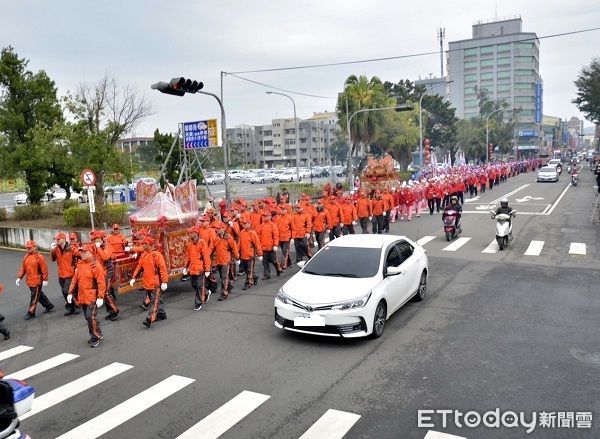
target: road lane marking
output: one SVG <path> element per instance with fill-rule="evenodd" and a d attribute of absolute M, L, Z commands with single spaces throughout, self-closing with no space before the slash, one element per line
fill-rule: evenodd
<path fill-rule="evenodd" d="M 581 255 L 585 256 L 586 254 L 586 245 L 585 243 L 581 243 L 571 242 L 570 245 L 569 254 L 576 255 Z"/>
<path fill-rule="evenodd" d="M 345 435 L 362 416 L 347 412 L 330 409 L 313 424 L 299 439 L 342 439 Z"/>
<path fill-rule="evenodd" d="M 503 198 L 507 198 L 515 194 L 530 185 L 531 184 L 525 184 L 512 191 L 508 193 L 489 203 L 490 204 L 496 204 L 500 202 Z"/>
<path fill-rule="evenodd" d="M 540 255 L 546 241 L 542 241 L 532 240 L 525 253 L 523 254 L 526 256 L 538 256 Z"/>
<path fill-rule="evenodd" d="M 547 215 L 551 215 L 554 210 L 563 197 L 567 191 L 570 187 L 571 187 L 570 182 L 563 191 L 559 197 L 552 206 L 545 214 Z"/>
<path fill-rule="evenodd" d="M 480 253 L 494 254 L 498 252 L 499 251 L 499 247 L 497 242 L 495 239 Z"/>
<path fill-rule="evenodd" d="M 435 236 L 425 236 L 416 241 L 419 245 L 423 246 L 434 239 L 435 239 Z"/>
<path fill-rule="evenodd" d="M 79 355 L 72 354 L 68 353 L 63 353 L 56 356 L 16 372 L 9 374 L 4 378 L 10 378 L 20 380 L 25 380 L 56 367 L 66 363 L 79 357 Z"/>
<path fill-rule="evenodd" d="M 470 240 L 473 238 L 467 237 L 461 237 L 451 244 L 442 249 L 444 250 L 442 251 L 455 251 L 462 247 L 464 245 Z"/>
<path fill-rule="evenodd" d="M 271 396 L 248 391 L 244 391 L 239 394 L 180 435 L 177 439 L 193 439 L 197 438 L 208 439 L 215 439 L 219 437 L 270 398 Z"/>
<path fill-rule="evenodd" d="M 62 435 L 58 439 L 96 439 L 170 396 L 195 381 L 194 379 L 173 375 L 112 408 L 108 410 Z"/>
<path fill-rule="evenodd" d="M 21 345 L 10 349 L 0 352 L 0 361 L 7 359 L 11 357 L 15 356 L 33 349 L 33 347 Z"/>
<path fill-rule="evenodd" d="M 425 439 L 467 439 L 464 437 L 450 434 L 438 432 L 431 430 L 430 429 L 424 438 Z"/>

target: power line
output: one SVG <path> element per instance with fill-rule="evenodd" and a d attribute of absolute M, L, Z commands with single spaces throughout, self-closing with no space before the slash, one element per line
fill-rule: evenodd
<path fill-rule="evenodd" d="M 309 97 L 328 99 L 337 99 L 337 97 L 328 96 L 324 96 L 309 94 L 301 92 L 294 91 L 281 88 L 257 81 L 246 78 L 233 73 L 224 72 L 225 74 L 230 75 L 242 80 L 259 85 L 276 90 L 298 95 Z"/>
<path fill-rule="evenodd" d="M 316 64 L 262 69 L 250 70 L 231 72 L 223 72 L 230 75 L 252 73 L 259 73 L 281 71 L 305 69 L 346 65 L 366 63 L 393 60 L 420 57 L 424 56 L 437 55 L 439 51 L 433 51 L 429 52 L 425 52 L 403 55 L 359 60 L 331 63 Z M 531 37 L 518 40 L 511 42 L 521 42 L 532 41 L 565 36 L 595 31 L 600 30 L 600 27 L 595 27 L 593 28 L 583 29 L 579 30 L 554 34 L 546 35 L 538 37 Z M 464 49 L 458 49 L 450 50 L 450 49 L 445 52 L 452 52 Z"/>

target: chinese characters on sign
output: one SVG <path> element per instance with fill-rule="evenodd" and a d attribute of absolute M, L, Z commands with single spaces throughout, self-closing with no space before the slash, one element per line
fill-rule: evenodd
<path fill-rule="evenodd" d="M 183 123 L 183 141 L 185 149 L 191 149 L 221 146 L 219 140 L 219 131 L 217 121 L 216 119 L 211 119 L 209 120 L 191 122 L 187 122 Z"/>
<path fill-rule="evenodd" d="M 535 84 L 535 123 L 541 123 L 542 119 L 543 106 L 542 105 L 542 96 L 543 92 L 542 85 L 541 81 L 537 80 Z"/>

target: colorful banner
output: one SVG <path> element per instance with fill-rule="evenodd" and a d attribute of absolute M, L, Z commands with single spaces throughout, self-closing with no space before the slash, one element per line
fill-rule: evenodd
<path fill-rule="evenodd" d="M 151 200 L 155 197 L 158 192 L 158 188 L 157 184 L 153 183 L 146 183 L 142 180 L 139 180 L 136 185 L 136 208 L 140 209 L 148 205 Z"/>
<path fill-rule="evenodd" d="M 196 190 L 196 180 L 195 179 L 179 184 L 174 190 L 174 201 L 179 204 L 180 208 L 183 213 L 197 213 L 199 209 Z"/>

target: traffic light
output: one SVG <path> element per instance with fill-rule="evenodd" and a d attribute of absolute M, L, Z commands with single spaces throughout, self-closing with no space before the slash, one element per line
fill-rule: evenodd
<path fill-rule="evenodd" d="M 179 96 L 182 96 L 186 93 L 196 93 L 203 88 L 203 83 L 201 82 L 181 77 L 170 79 L 172 80 L 168 83 L 161 81 L 152 85 L 151 88 L 158 90 L 163 93 L 168 94 Z"/>

